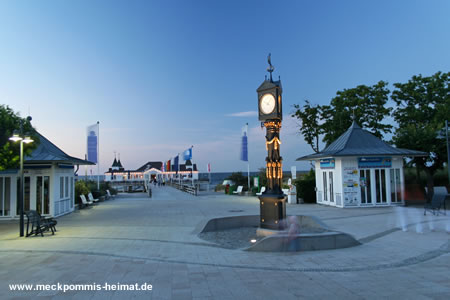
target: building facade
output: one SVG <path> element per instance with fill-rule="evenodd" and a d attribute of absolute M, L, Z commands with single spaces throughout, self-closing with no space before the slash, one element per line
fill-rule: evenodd
<path fill-rule="evenodd" d="M 196 164 L 188 163 L 179 165 L 181 171 L 168 171 L 164 170 L 162 161 L 150 161 L 135 170 L 125 170 L 120 161 L 115 158 L 111 167 L 105 174 L 105 181 L 108 181 L 117 183 L 122 182 L 126 185 L 126 183 L 139 182 L 143 181 L 146 187 L 149 182 L 155 181 L 161 182 L 173 180 L 198 180 L 198 173 Z"/>
<path fill-rule="evenodd" d="M 68 155 L 39 133 L 37 133 L 39 140 L 39 146 L 34 150 L 30 156 L 25 156 L 24 161 L 24 180 L 23 184 L 24 202 L 24 211 L 31 210 L 37 210 L 42 216 L 57 217 L 74 211 L 74 203 L 75 167 L 82 165 L 94 165 L 91 162 L 73 157 Z M 8 170 L 0 172 L 0 220 L 19 218 L 18 189 L 20 177 L 19 170 Z"/>
<path fill-rule="evenodd" d="M 427 156 L 427 153 L 413 150 L 395 148 L 361 128 L 355 121 L 352 126 L 342 135 L 321 152 L 298 158 L 297 160 L 307 160 L 314 161 L 316 181 L 316 195 L 317 203 L 339 207 L 365 207 L 399 205 L 403 205 L 405 201 L 404 196 L 404 188 L 403 157 Z"/>

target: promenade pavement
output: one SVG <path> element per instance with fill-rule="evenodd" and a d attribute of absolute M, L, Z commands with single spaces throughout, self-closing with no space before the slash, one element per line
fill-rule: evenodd
<path fill-rule="evenodd" d="M 411 207 L 389 207 L 342 209 L 311 204 L 287 205 L 287 215 L 315 215 L 333 229 L 354 235 L 363 245 L 350 248 L 322 251 L 267 253 L 225 249 L 199 238 L 198 234 L 207 221 L 216 217 L 259 214 L 259 200 L 255 197 L 231 196 L 210 192 L 195 197 L 170 187 L 154 187 L 152 199 L 145 194 L 121 194 L 92 208 L 79 210 L 71 214 L 58 218 L 58 231 L 54 236 L 18 238 L 18 221 L 0 222 L 0 299 L 238 299 L 450 299 L 450 216 L 423 216 L 423 209 Z M 12 291 L 9 284 L 90 285 L 121 284 L 152 284 L 152 291 L 73 290 L 64 292 L 59 290 L 35 291 Z"/>

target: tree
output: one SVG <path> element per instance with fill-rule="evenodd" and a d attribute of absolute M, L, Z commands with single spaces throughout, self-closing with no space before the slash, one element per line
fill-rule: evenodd
<path fill-rule="evenodd" d="M 383 134 L 391 132 L 392 125 L 382 123 L 383 119 L 390 115 L 392 108 L 386 106 L 389 97 L 389 91 L 387 88 L 387 82 L 381 81 L 372 86 L 360 85 L 355 88 L 347 89 L 336 92 L 337 96 L 332 99 L 330 105 L 322 107 L 322 118 L 324 121 L 322 127 L 325 134 L 323 141 L 328 145 L 338 138 L 341 135 L 351 126 L 353 117 L 356 122 L 363 128 L 369 131 L 379 138 L 383 138 Z"/>
<path fill-rule="evenodd" d="M 450 73 L 444 73 L 438 72 L 430 77 L 414 76 L 406 83 L 394 83 L 395 89 L 392 94 L 392 99 L 398 105 L 393 114 L 395 120 L 398 124 L 393 140 L 397 147 L 417 150 L 429 153 L 428 157 L 415 157 L 412 161 L 416 168 L 418 173 L 421 168 L 427 174 L 428 198 L 430 202 L 434 191 L 433 175 L 436 171 L 441 168 L 446 160 L 446 144 L 442 140 L 438 139 L 438 131 L 444 127 L 445 121 L 450 119 L 450 89 L 449 85 L 450 77 Z"/>
<path fill-rule="evenodd" d="M 295 104 L 294 107 L 297 110 L 291 116 L 298 118 L 301 122 L 300 129 L 300 133 L 304 136 L 305 140 L 311 147 L 315 153 L 320 152 L 319 145 L 319 136 L 323 134 L 324 130 L 320 124 L 320 120 L 322 115 L 322 106 L 318 105 L 313 105 L 306 99 L 305 104 L 302 109 L 299 104 Z"/>
<path fill-rule="evenodd" d="M 30 144 L 24 144 L 24 155 L 30 155 L 33 149 L 34 149 L 38 146 L 39 142 L 34 129 L 31 125 L 30 122 L 22 118 L 10 108 L 5 105 L 0 105 L 0 170 L 11 169 L 15 169 L 19 168 L 19 143 L 14 143 L 8 139 L 13 135 L 14 130 L 19 130 L 22 121 L 23 127 L 23 132 L 29 134 L 33 138 L 34 142 Z"/>
<path fill-rule="evenodd" d="M 328 145 L 338 138 L 341 135 L 351 126 L 353 118 L 363 128 L 371 132 L 377 137 L 382 138 L 384 133 L 391 133 L 392 125 L 382 123 L 383 119 L 390 115 L 392 108 L 386 106 L 390 92 L 387 88 L 387 82 L 381 81 L 372 86 L 359 85 L 355 88 L 338 91 L 335 97 L 331 100 L 330 105 L 311 105 L 308 100 L 302 109 L 299 105 L 293 105 L 296 110 L 292 115 L 301 121 L 300 130 L 306 141 L 312 148 L 315 152 L 319 152 L 319 136 L 324 134 L 323 141 Z"/>
<path fill-rule="evenodd" d="M 228 179 L 234 182 L 236 184 L 234 185 L 246 187 L 248 186 L 248 181 L 247 176 L 245 176 L 241 173 L 243 172 L 234 172 L 229 176 L 225 179 Z"/>

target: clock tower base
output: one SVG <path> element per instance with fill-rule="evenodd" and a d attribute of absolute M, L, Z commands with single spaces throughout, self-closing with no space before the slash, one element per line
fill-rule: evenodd
<path fill-rule="evenodd" d="M 283 225 L 281 221 L 286 218 L 286 196 L 283 194 L 264 194 L 258 197 L 260 201 L 260 228 L 278 230 L 284 230 Z"/>

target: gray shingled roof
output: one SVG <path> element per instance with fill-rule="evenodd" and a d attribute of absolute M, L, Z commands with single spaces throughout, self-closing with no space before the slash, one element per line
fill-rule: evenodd
<path fill-rule="evenodd" d="M 321 152 L 312 154 L 298 158 L 297 160 L 312 160 L 327 157 L 354 156 L 428 156 L 428 153 L 420 151 L 397 148 L 390 145 L 363 129 L 355 122 L 353 122 L 349 129 Z"/>
<path fill-rule="evenodd" d="M 40 133 L 36 132 L 40 142 L 39 146 L 31 153 L 31 156 L 25 156 L 24 161 L 25 164 L 46 163 L 52 162 L 67 163 L 71 163 L 79 165 L 95 165 L 95 164 L 86 160 L 79 159 L 68 155 L 47 139 L 43 136 Z"/>
<path fill-rule="evenodd" d="M 152 168 L 154 168 L 160 170 L 162 169 L 162 162 L 148 162 L 133 172 L 143 172 Z"/>
<path fill-rule="evenodd" d="M 112 167 L 118 167 L 118 163 L 115 157 L 112 165 Z"/>
<path fill-rule="evenodd" d="M 258 92 L 261 91 L 274 88 L 275 87 L 281 87 L 281 81 L 271 81 L 266 79 L 257 89 Z"/>

